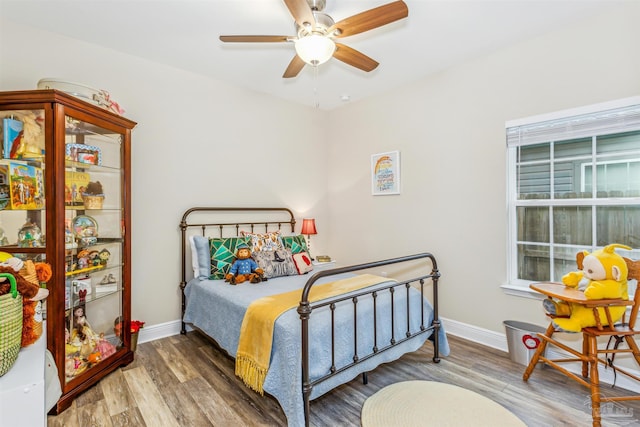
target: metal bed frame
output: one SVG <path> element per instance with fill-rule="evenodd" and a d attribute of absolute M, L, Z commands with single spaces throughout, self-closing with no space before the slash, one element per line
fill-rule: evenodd
<path fill-rule="evenodd" d="M 428 338 L 433 341 L 434 349 L 433 361 L 439 364 L 439 331 L 441 324 L 438 313 L 438 282 L 440 275 L 435 257 L 429 252 L 321 271 L 310 276 L 301 293 L 301 300 L 297 310 L 301 318 L 302 385 L 305 425 L 309 426 L 310 396 L 314 386 L 399 344 L 430 331 L 434 333 Z M 185 212 L 180 223 L 182 239 L 181 245 L 182 265 L 180 287 L 182 291 L 182 317 L 184 318 L 186 299 L 184 291 L 187 281 L 187 258 L 189 230 L 199 229 L 203 236 L 207 236 L 210 229 L 217 229 L 219 237 L 223 237 L 225 230 L 233 229 L 238 237 L 241 227 L 249 227 L 252 232 L 258 227 L 266 232 L 276 228 L 280 230 L 283 225 L 289 224 L 293 233 L 296 222 L 292 211 L 286 208 L 232 207 L 194 207 Z M 390 283 L 374 290 L 364 289 L 348 296 L 338 296 L 317 302 L 309 302 L 309 291 L 319 279 L 329 276 L 407 262 L 421 259 L 430 259 L 432 268 L 429 273 L 407 280 Z M 331 313 L 331 342 L 332 365 L 329 372 L 314 380 L 310 380 L 309 339 L 309 323 L 313 311 L 328 306 Z M 334 362 L 335 344 L 333 338 L 335 330 L 334 315 L 337 304 L 350 300 L 353 306 L 354 348 L 356 352 L 352 358 L 353 362 L 346 365 L 337 367 Z M 357 354 L 357 316 L 359 299 L 370 295 L 373 301 L 373 328 L 374 346 L 369 353 L 361 355 Z M 425 325 L 424 307 L 421 303 L 421 321 L 419 331 L 410 332 L 410 289 L 414 284 L 419 289 L 421 299 L 425 296 L 425 281 L 431 279 L 432 295 L 433 319 L 430 325 Z M 389 292 L 391 301 L 391 326 L 392 336 L 389 343 L 377 343 L 377 298 L 384 292 Z M 189 217 L 193 214 L 202 213 L 260 213 L 271 219 L 265 220 L 253 220 L 233 222 L 212 222 L 190 221 Z M 398 338 L 394 334 L 394 293 L 406 291 L 406 333 Z M 182 321 L 181 334 L 186 334 L 186 325 Z M 363 372 L 363 382 L 367 384 L 367 372 Z"/>

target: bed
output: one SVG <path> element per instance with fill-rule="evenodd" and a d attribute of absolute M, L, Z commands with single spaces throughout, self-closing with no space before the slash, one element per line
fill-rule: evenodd
<path fill-rule="evenodd" d="M 220 278 L 219 242 L 233 240 L 244 234 L 263 235 L 278 233 L 292 235 L 282 241 L 295 241 L 295 219 L 291 210 L 282 208 L 194 207 L 185 212 L 180 223 L 181 243 L 182 334 L 186 333 L 187 325 L 206 335 L 236 360 L 236 373 L 243 353 L 237 350 L 246 344 L 249 332 L 261 337 L 263 333 L 242 324 L 250 308 L 268 299 L 282 303 L 286 295 L 293 296 L 296 303 L 276 317 L 272 329 L 271 350 L 267 354 L 268 368 L 259 388 L 277 399 L 285 414 L 289 426 L 309 425 L 310 401 L 362 374 L 363 381 L 367 382 L 367 374 L 381 364 L 391 362 L 406 353 L 416 351 L 429 339 L 433 344 L 433 361 L 439 363 L 441 355 L 448 355 L 449 349 L 445 334 L 439 319 L 437 286 L 440 275 L 435 258 L 430 252 L 350 266 L 276 277 L 256 284 L 245 282 L 234 287 Z M 378 271 L 406 266 L 409 271 L 421 271 L 410 279 L 391 280 Z M 341 293 L 320 294 L 320 288 L 342 289 L 344 283 L 361 283 Z M 305 250 L 294 246 L 288 252 Z M 250 329 L 242 338 L 240 331 Z"/>

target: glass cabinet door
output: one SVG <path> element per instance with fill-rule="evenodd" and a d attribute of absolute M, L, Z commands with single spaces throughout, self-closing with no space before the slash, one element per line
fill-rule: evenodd
<path fill-rule="evenodd" d="M 45 160 L 44 156 L 45 136 L 43 125 L 45 113 L 43 109 L 30 109 L 26 110 L 8 110 L 0 111 L 1 142 L 0 175 L 0 259 L 11 273 L 21 266 L 8 259 L 12 257 L 35 263 L 46 261 L 46 231 L 45 188 L 44 184 Z M 23 345 L 29 345 L 43 334 L 43 303 L 39 300 L 34 307 L 32 335 L 30 339 L 21 341 Z M 20 271 L 21 275 L 30 282 L 39 285 L 39 280 L 26 272 L 25 266 Z"/>
<path fill-rule="evenodd" d="M 64 199 L 65 215 L 64 219 L 65 275 L 65 378 L 69 381 L 106 360 L 124 345 L 122 308 L 124 240 L 122 150 L 122 135 L 110 131 L 67 115 L 65 121 L 64 162 Z"/>
<path fill-rule="evenodd" d="M 45 141 L 43 128 L 44 110 L 14 110 L 0 111 L 2 131 L 2 157 L 0 161 L 0 250 L 13 254 L 18 247 L 22 253 L 38 254 L 29 257 L 37 260 L 44 259 L 46 226 L 44 175 L 44 147 Z"/>
<path fill-rule="evenodd" d="M 75 398 L 114 370 L 134 361 L 134 353 L 131 347 L 131 288 L 130 199 L 131 133 L 136 123 L 90 102 L 61 91 L 48 89 L 25 91 L 0 92 L 0 263 L 9 264 L 22 277 L 48 290 L 48 296 L 40 302 L 33 317 L 46 339 L 57 368 L 62 394 L 51 411 L 57 414 L 70 406 Z M 43 298 L 47 291 L 38 291 L 38 297 Z M 35 277 L 39 273 L 48 280 Z M 29 346 L 26 340 L 20 344 Z"/>

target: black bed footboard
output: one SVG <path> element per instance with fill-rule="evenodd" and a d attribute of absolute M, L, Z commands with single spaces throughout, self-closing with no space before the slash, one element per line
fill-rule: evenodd
<path fill-rule="evenodd" d="M 429 253 L 419 254 L 345 267 L 321 271 L 313 275 L 307 282 L 302 292 L 301 301 L 297 310 L 301 320 L 302 384 L 305 424 L 309 426 L 310 398 L 314 386 L 352 367 L 419 335 L 431 331 L 434 347 L 433 362 L 439 363 L 439 330 L 441 326 L 438 313 L 438 294 L 437 286 L 440 275 L 435 257 Z M 337 367 L 333 361 L 333 356 L 336 352 L 335 341 L 331 340 L 332 365 L 328 372 L 318 378 L 310 380 L 310 343 L 309 324 L 314 310 L 330 308 L 332 318 L 336 306 L 345 301 L 351 301 L 353 308 L 354 354 L 350 363 Z M 360 271 L 392 264 L 397 264 L 427 258 L 431 264 L 431 271 L 408 280 L 394 282 L 368 289 L 363 289 L 348 296 L 337 296 L 317 302 L 309 302 L 310 290 L 319 279 L 337 274 Z M 374 343 L 370 351 L 365 354 L 358 354 L 358 343 L 357 322 L 358 302 L 366 297 L 373 302 L 373 315 L 372 330 Z M 377 335 L 378 323 L 376 313 L 377 308 L 376 299 L 384 292 L 389 293 L 391 314 L 390 319 L 391 339 L 387 342 L 378 342 Z M 426 317 L 431 313 L 425 313 L 424 304 L 419 303 L 420 313 L 412 313 L 410 309 L 410 296 L 417 297 L 409 291 L 413 286 L 419 290 L 419 298 L 425 298 L 425 280 L 431 280 L 433 316 L 431 323 Z M 396 308 L 395 295 L 399 292 L 405 292 L 406 297 L 398 299 L 398 303 L 406 303 L 406 332 L 401 336 L 395 336 L 395 316 L 393 312 Z M 421 326 L 415 331 L 410 330 L 410 317 L 419 316 Z M 331 325 L 333 338 L 335 325 L 332 319 Z"/>

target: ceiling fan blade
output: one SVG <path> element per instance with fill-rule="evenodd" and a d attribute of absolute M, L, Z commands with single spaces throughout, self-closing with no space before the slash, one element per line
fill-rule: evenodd
<path fill-rule="evenodd" d="M 250 42 L 254 43 L 258 42 L 286 42 L 290 40 L 291 36 L 260 35 L 245 35 L 225 36 L 223 35 L 218 38 L 223 42 Z"/>
<path fill-rule="evenodd" d="M 290 12 L 296 22 L 300 27 L 304 27 L 305 22 L 315 27 L 315 18 L 311 8 L 307 2 L 307 0 L 284 0 L 284 1 Z"/>
<path fill-rule="evenodd" d="M 333 57 L 347 64 L 355 67 L 367 72 L 374 70 L 379 64 L 378 62 L 358 51 L 345 45 L 336 42 L 336 50 L 333 55 Z"/>
<path fill-rule="evenodd" d="M 289 64 L 283 75 L 283 78 L 291 78 L 296 77 L 299 73 L 305 66 L 305 62 L 296 54 Z"/>
<path fill-rule="evenodd" d="M 408 8 L 404 1 L 400 0 L 379 7 L 368 10 L 337 22 L 328 29 L 329 34 L 336 30 L 340 30 L 333 37 L 345 37 L 361 33 L 379 27 L 383 26 L 408 16 Z"/>

